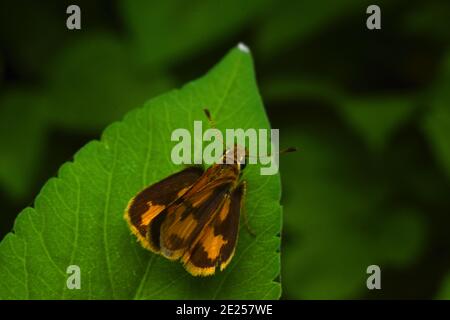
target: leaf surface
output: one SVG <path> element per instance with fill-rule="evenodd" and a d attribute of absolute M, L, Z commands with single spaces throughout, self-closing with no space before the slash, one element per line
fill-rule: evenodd
<path fill-rule="evenodd" d="M 0 244 L 0 299 L 229 299 L 272 299 L 280 297 L 280 284 L 275 281 L 280 272 L 279 235 L 281 227 L 280 186 L 279 175 L 261 176 L 257 165 L 248 166 L 245 178 L 249 184 L 245 207 L 251 227 L 257 233 L 254 238 L 241 226 L 236 254 L 227 269 L 212 277 L 204 278 L 194 277 L 185 271 L 180 263 L 169 261 L 142 248 L 130 232 L 122 215 L 129 199 L 143 188 L 181 169 L 170 161 L 170 152 L 175 143 L 170 141 L 172 131 L 177 128 L 193 129 L 193 120 L 204 120 L 204 129 L 208 126 L 201 109 L 209 107 L 219 129 L 230 128 L 270 128 L 257 87 L 250 53 L 235 48 L 205 76 L 187 85 L 180 90 L 175 90 L 151 100 L 142 108 L 130 112 L 123 121 L 114 123 L 105 130 L 100 141 L 91 141 L 75 155 L 74 161 L 65 164 L 59 169 L 58 177 L 48 180 L 35 200 L 34 208 L 27 208 L 19 214 L 12 233 L 7 234 Z M 66 285 L 67 269 L 71 265 L 78 265 L 81 271 L 81 290 L 69 290 Z"/>

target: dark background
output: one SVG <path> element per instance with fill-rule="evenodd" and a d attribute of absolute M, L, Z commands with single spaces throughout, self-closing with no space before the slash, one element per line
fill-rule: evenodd
<path fill-rule="evenodd" d="M 250 1 L 12 1 L 1 0 L 0 8 L 0 239 L 11 230 L 16 215 L 33 201 L 45 181 L 86 142 L 97 138 L 108 124 L 121 118 L 130 109 L 141 106 L 148 99 L 203 75 L 232 47 L 242 41 L 250 47 L 262 96 L 273 128 L 280 128 L 282 146 L 297 146 L 300 153 L 283 157 L 281 165 L 284 213 L 282 268 L 283 299 L 398 298 L 450 298 L 450 191 L 450 1 L 365 1 L 361 0 L 277 1 L 272 0 Z M 366 287 L 366 267 L 373 264 L 380 265 L 382 272 L 382 290 L 369 291 Z M 74 3 L 81 7 L 82 30 L 70 31 L 66 29 L 66 7 Z M 381 6 L 381 30 L 368 30 L 366 9 L 371 3 Z"/>

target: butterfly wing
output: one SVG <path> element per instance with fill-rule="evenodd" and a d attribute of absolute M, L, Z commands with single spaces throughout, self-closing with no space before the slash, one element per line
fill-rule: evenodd
<path fill-rule="evenodd" d="M 168 207 L 187 192 L 203 174 L 204 170 L 199 167 L 189 167 L 168 177 L 148 187 L 143 190 L 130 200 L 125 213 L 125 217 L 132 231 L 137 237 L 141 244 L 146 248 L 157 253 L 160 251 L 159 242 L 159 232 L 157 225 L 161 223 L 161 213 Z M 154 235 L 150 234 L 153 230 L 157 230 Z M 150 227 L 151 224 L 157 227 Z"/>
<path fill-rule="evenodd" d="M 166 257 L 173 260 L 181 258 L 186 270 L 195 276 L 206 276 L 214 274 L 218 265 L 222 271 L 228 265 L 234 255 L 239 229 L 239 221 L 246 185 L 243 181 L 234 191 L 232 188 L 233 184 L 227 183 L 210 188 L 206 188 L 192 197 L 186 197 L 179 205 L 170 207 L 165 211 L 167 215 L 161 227 L 161 253 Z"/>
<path fill-rule="evenodd" d="M 199 191 L 192 194 L 187 194 L 180 203 L 171 206 L 163 213 L 165 217 L 160 230 L 160 239 L 161 253 L 167 258 L 173 260 L 179 259 L 189 248 L 192 242 L 210 222 L 215 214 L 220 210 L 229 194 L 231 189 L 231 183 L 225 183 L 219 184 L 215 180 L 212 184 L 204 187 Z M 193 185 L 192 190 L 197 189 Z"/>
<path fill-rule="evenodd" d="M 209 225 L 205 227 L 192 244 L 190 248 L 185 254 L 182 259 L 185 268 L 192 274 L 206 276 L 214 274 L 217 266 L 222 270 L 229 264 L 234 254 L 238 237 L 240 214 L 242 208 L 246 185 L 243 181 L 225 200 L 221 209 L 217 211 Z"/>
<path fill-rule="evenodd" d="M 201 231 L 191 243 L 189 249 L 185 250 L 182 261 L 187 271 L 194 275 L 208 276 L 214 274 L 217 266 L 222 270 L 229 264 L 234 254 L 238 237 L 240 214 L 243 204 L 244 194 L 245 196 L 246 183 L 242 182 L 237 188 L 230 193 L 226 194 L 220 208 L 215 211 L 207 225 L 203 227 Z"/>
<path fill-rule="evenodd" d="M 224 235 L 224 240 L 227 242 L 221 247 L 218 264 L 221 271 L 225 269 L 233 257 L 236 247 L 238 237 L 240 216 L 243 209 L 246 190 L 246 183 L 244 180 L 231 195 L 229 212 L 221 217 L 215 221 L 214 229 L 216 233 Z"/>

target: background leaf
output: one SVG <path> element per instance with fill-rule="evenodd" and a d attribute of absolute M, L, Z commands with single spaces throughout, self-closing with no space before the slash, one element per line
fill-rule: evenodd
<path fill-rule="evenodd" d="M 343 0 L 337 6 L 333 0 L 322 0 L 320 1 L 280 1 L 271 13 L 270 18 L 266 20 L 260 29 L 257 40 L 258 49 L 265 58 L 269 57 L 277 53 L 281 50 L 285 50 L 299 42 L 303 42 L 315 33 L 325 29 L 341 16 L 348 16 L 358 11 L 365 12 L 368 1 Z"/>
<path fill-rule="evenodd" d="M 246 1 L 233 0 L 216 2 L 205 0 L 198 0 L 187 3 L 173 0 L 163 1 L 151 1 L 140 0 L 136 1 L 120 1 L 119 4 L 124 13 L 124 21 L 132 35 L 133 43 L 140 61 L 145 65 L 150 67 L 173 66 L 180 59 L 184 59 L 204 48 L 207 44 L 216 43 L 234 33 L 254 19 L 271 4 L 276 3 L 272 0 Z"/>
<path fill-rule="evenodd" d="M 235 48 L 226 58 L 204 77 L 177 91 L 173 91 L 148 102 L 145 107 L 129 113 L 124 121 L 108 126 L 100 141 L 90 142 L 77 153 L 73 163 L 67 163 L 62 166 L 57 177 L 47 182 L 36 199 L 34 208 L 27 208 L 17 218 L 13 233 L 8 234 L 0 244 L 0 299 L 49 298 L 134 299 L 193 299 L 200 298 L 271 299 L 280 297 L 280 284 L 276 281 L 280 268 L 279 253 L 281 208 L 279 204 L 280 190 L 279 176 L 260 176 L 258 166 L 250 167 L 246 176 L 249 186 L 246 207 L 251 224 L 257 235 L 255 239 L 242 229 L 236 253 L 228 268 L 214 277 L 206 278 L 191 277 L 180 265 L 144 250 L 130 233 L 123 217 L 123 211 L 129 199 L 144 187 L 180 169 L 170 162 L 170 152 L 172 145 L 169 141 L 171 133 L 176 128 L 192 128 L 194 119 L 205 119 L 201 109 L 208 105 L 219 128 L 270 128 L 257 90 L 250 55 Z M 80 266 L 82 277 L 82 290 L 67 290 L 65 269 L 72 264 Z"/>
<path fill-rule="evenodd" d="M 32 203 L 44 183 L 87 142 L 97 138 L 108 124 L 119 119 L 130 109 L 141 105 L 145 99 L 199 77 L 233 44 L 242 41 L 250 45 L 258 72 L 258 82 L 272 126 L 281 130 L 281 146 L 297 146 L 299 154 L 282 157 L 284 220 L 282 235 L 282 282 L 284 299 L 315 297 L 336 298 L 428 299 L 437 297 L 450 271 L 450 238 L 447 228 L 450 223 L 449 134 L 449 27 L 450 3 L 446 0 L 432 0 L 424 2 L 398 1 L 380 1 L 382 30 L 367 30 L 365 24 L 368 1 L 345 0 L 340 2 L 283 0 L 220 1 L 194 0 L 188 4 L 177 1 L 76 1 L 82 10 L 82 30 L 70 31 L 65 28 L 67 1 L 47 1 L 35 3 L 19 0 L 0 3 L 0 78 L 0 240 L 10 231 L 19 211 Z M 382 268 L 382 290 L 368 290 L 364 287 L 367 263 L 379 263 Z M 16 251 L 23 250 L 18 242 Z"/>
<path fill-rule="evenodd" d="M 0 158 L 0 183 L 12 198 L 17 199 L 21 197 L 29 190 L 30 182 L 36 178 L 36 168 L 40 161 L 40 155 L 43 149 L 47 116 L 46 111 L 48 103 L 43 96 L 30 90 L 26 92 L 16 89 L 12 89 L 8 94 L 0 97 L 0 143 L 3 147 L 2 154 Z"/>
<path fill-rule="evenodd" d="M 409 121 L 412 115 L 417 109 L 416 97 L 409 95 L 403 96 L 399 95 L 393 96 L 386 95 L 374 96 L 354 96 L 346 92 L 337 86 L 326 82 L 322 79 L 316 79 L 309 77 L 298 77 L 288 78 L 274 78 L 267 81 L 262 85 L 265 93 L 265 98 L 271 100 L 310 99 L 314 99 L 323 103 L 327 103 L 334 107 L 344 120 L 355 132 L 359 136 L 365 141 L 371 151 L 377 152 L 382 151 L 386 144 L 399 129 Z"/>
<path fill-rule="evenodd" d="M 0 169 L 0 182 L 10 197 L 17 201 L 29 192 L 36 180 L 36 171 L 42 164 L 41 157 L 48 140 L 48 135 L 53 129 L 64 128 L 69 131 L 88 133 L 96 133 L 110 123 L 121 119 L 126 112 L 144 103 L 147 98 L 155 95 L 170 87 L 173 81 L 166 73 L 156 73 L 148 72 L 141 74 L 130 58 L 129 53 L 120 40 L 103 31 L 75 39 L 61 54 L 48 65 L 46 78 L 49 80 L 44 88 L 14 89 L 0 99 L 0 141 L 5 148 L 4 154 L 0 161 L 3 165 Z"/>
<path fill-rule="evenodd" d="M 450 4 L 446 1 L 432 0 L 425 3 L 418 2 L 410 6 L 403 20 L 404 27 L 403 25 L 404 32 L 418 35 L 432 39 L 440 40 L 448 43 L 450 36 L 449 28 L 447 28 L 447 23 L 450 18 Z"/>
<path fill-rule="evenodd" d="M 450 298 L 450 275 L 447 275 L 444 279 L 442 283 L 442 286 L 436 297 L 438 299 L 445 300 L 449 300 Z"/>
<path fill-rule="evenodd" d="M 400 267 L 411 262 L 418 256 L 423 245 L 425 231 L 419 212 L 404 205 L 391 206 L 392 193 L 386 186 L 381 174 L 366 165 L 364 160 L 359 158 L 349 158 L 348 154 L 357 150 L 357 145 L 347 136 L 335 133 L 329 137 L 323 127 L 303 128 L 284 132 L 289 145 L 297 145 L 300 149 L 300 159 L 284 158 L 281 163 L 283 183 L 284 230 L 285 234 L 282 261 L 282 276 L 285 293 L 294 299 L 338 299 L 353 298 L 366 290 L 366 267 L 372 264 L 378 265 L 384 270 L 390 266 Z"/>
<path fill-rule="evenodd" d="M 51 65 L 48 72 L 49 84 L 49 95 L 52 99 L 51 112 L 49 116 L 54 123 L 69 129 L 88 130 L 92 131 L 99 128 L 103 128 L 108 124 L 121 118 L 125 113 L 133 108 L 143 104 L 147 97 L 154 96 L 171 87 L 172 82 L 167 74 L 150 72 L 140 73 L 138 68 L 130 57 L 128 50 L 119 39 L 107 33 L 98 33 L 89 35 L 72 42 Z"/>
<path fill-rule="evenodd" d="M 430 142 L 436 157 L 439 163 L 445 171 L 448 177 L 450 177 L 450 108 L 448 102 L 450 99 L 450 54 L 447 54 L 443 64 L 442 72 L 435 86 L 434 91 L 430 94 L 431 98 L 429 104 L 430 111 L 426 116 L 423 122 L 423 126 Z"/>
<path fill-rule="evenodd" d="M 378 151 L 382 150 L 389 139 L 401 125 L 407 122 L 408 118 L 415 110 L 415 106 L 414 102 L 406 97 L 378 97 L 350 98 L 343 100 L 339 108 L 348 123 L 356 130 L 358 134 L 366 140 L 368 146 L 374 151 Z"/>

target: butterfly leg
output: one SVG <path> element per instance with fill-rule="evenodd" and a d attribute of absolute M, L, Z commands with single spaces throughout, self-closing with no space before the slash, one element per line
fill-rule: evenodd
<path fill-rule="evenodd" d="M 243 192 L 242 196 L 241 205 L 241 212 L 243 217 L 244 223 L 248 232 L 253 236 L 254 236 L 255 238 L 256 234 L 251 228 L 249 224 L 247 212 L 245 209 L 245 205 L 244 205 L 246 193 L 247 191 L 247 185 L 246 181 L 242 181 L 241 184 Z"/>

